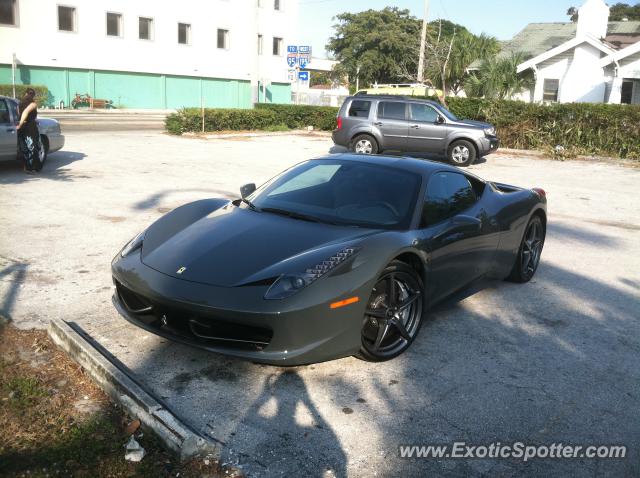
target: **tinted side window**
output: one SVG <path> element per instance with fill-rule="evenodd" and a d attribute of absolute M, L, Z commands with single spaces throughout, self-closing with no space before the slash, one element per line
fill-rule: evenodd
<path fill-rule="evenodd" d="M 399 102 L 380 102 L 378 106 L 378 118 L 392 119 L 399 120 L 405 120 L 405 108 L 406 104 Z"/>
<path fill-rule="evenodd" d="M 0 99 L 0 124 L 5 123 L 10 123 L 10 119 L 8 106 L 6 101 L 2 99 Z"/>
<path fill-rule="evenodd" d="M 371 106 L 371 101 L 354 100 L 351 104 L 348 112 L 348 116 L 353 117 L 357 117 L 368 118 Z"/>
<path fill-rule="evenodd" d="M 410 103 L 410 116 L 411 120 L 415 121 L 424 122 L 435 123 L 438 117 L 438 113 L 431 106 L 424 104 Z"/>
<path fill-rule="evenodd" d="M 433 174 L 428 184 L 425 201 L 422 214 L 422 226 L 424 227 L 432 225 L 449 218 L 469 208 L 476 202 L 477 198 L 476 194 L 470 182 L 463 174 L 448 172 L 441 172 Z"/>
<path fill-rule="evenodd" d="M 19 118 L 18 107 L 17 103 L 13 101 L 8 101 L 10 111 L 12 112 L 13 120 L 14 124 L 19 122 Z"/>

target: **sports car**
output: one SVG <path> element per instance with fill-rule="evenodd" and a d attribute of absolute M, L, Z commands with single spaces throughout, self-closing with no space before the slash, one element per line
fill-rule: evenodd
<path fill-rule="evenodd" d="M 433 305 L 482 277 L 528 282 L 536 272 L 544 245 L 547 221 L 545 192 L 482 180 L 468 172 L 441 163 L 409 158 L 344 154 L 309 160 L 294 166 L 257 188 L 254 184 L 243 185 L 239 199 L 204 199 L 173 209 L 131 240 L 112 260 L 115 308 L 130 322 L 157 335 L 211 351 L 271 364 L 300 365 L 353 355 L 372 361 L 383 361 L 398 356 L 412 344 Z"/>

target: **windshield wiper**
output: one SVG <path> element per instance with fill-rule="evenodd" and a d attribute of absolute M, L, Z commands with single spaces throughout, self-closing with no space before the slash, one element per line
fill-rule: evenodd
<path fill-rule="evenodd" d="M 319 222 L 317 223 L 324 222 L 319 219 L 312 216 L 308 216 L 304 214 L 299 213 L 282 209 L 274 208 L 264 208 L 260 211 L 286 216 L 291 218 L 303 220 L 311 222 Z"/>
<path fill-rule="evenodd" d="M 249 200 L 245 198 L 240 198 L 240 201 L 248 205 L 250 209 L 256 211 L 260 211 L 260 209 L 256 206 Z"/>

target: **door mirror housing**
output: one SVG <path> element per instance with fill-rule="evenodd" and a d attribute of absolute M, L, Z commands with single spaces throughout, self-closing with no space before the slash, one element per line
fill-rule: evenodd
<path fill-rule="evenodd" d="M 240 190 L 241 196 L 243 199 L 247 197 L 252 194 L 256 190 L 256 186 L 255 183 L 249 183 L 242 186 L 241 186 Z"/>
<path fill-rule="evenodd" d="M 445 122 L 445 120 L 443 116 L 439 115 L 438 116 L 436 120 L 436 124 L 444 124 Z"/>

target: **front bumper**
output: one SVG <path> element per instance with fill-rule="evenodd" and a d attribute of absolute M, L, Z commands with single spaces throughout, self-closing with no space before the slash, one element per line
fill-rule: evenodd
<path fill-rule="evenodd" d="M 323 285 L 317 283 L 285 300 L 266 300 L 262 298 L 269 286 L 218 287 L 177 279 L 161 273 L 143 264 L 138 253 L 124 258 L 117 257 L 112 264 L 113 277 L 116 288 L 113 298 L 114 305 L 120 314 L 131 323 L 157 335 L 209 351 L 243 358 L 262 363 L 291 366 L 319 362 L 352 355 L 360 349 L 360 329 L 367 296 L 363 296 L 367 286 L 363 286 L 361 291 L 348 290 L 347 294 L 360 295 L 360 302 L 338 309 L 330 309 L 327 301 L 314 299 L 319 295 L 310 288 Z M 344 277 L 338 277 L 337 282 L 343 281 Z"/>
<path fill-rule="evenodd" d="M 479 152 L 480 156 L 484 156 L 495 152 L 499 147 L 499 141 L 498 137 L 494 136 L 487 136 L 480 139 L 479 144 Z"/>
<path fill-rule="evenodd" d="M 63 148 L 65 143 L 65 138 L 63 134 L 57 133 L 50 133 L 46 134 L 49 144 L 49 153 L 55 152 Z"/>

